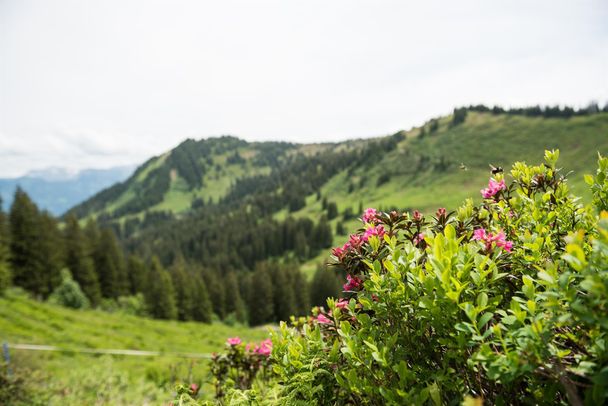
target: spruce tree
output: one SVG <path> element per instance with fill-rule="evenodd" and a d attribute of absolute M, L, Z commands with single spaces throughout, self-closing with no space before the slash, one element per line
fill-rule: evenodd
<path fill-rule="evenodd" d="M 257 268 L 252 277 L 252 281 L 251 292 L 249 300 L 249 321 L 251 326 L 259 325 L 273 321 L 273 311 L 274 305 L 272 283 L 270 279 L 270 275 L 264 263 Z"/>
<path fill-rule="evenodd" d="M 242 323 L 246 323 L 246 316 L 245 305 L 241 296 L 240 293 L 238 280 L 234 272 L 229 272 L 224 279 L 225 300 L 226 314 L 228 315 L 233 314 L 236 320 Z"/>
<path fill-rule="evenodd" d="M 10 248 L 11 254 L 11 267 L 13 271 L 13 280 L 14 284 L 34 293 L 34 294 L 41 295 L 48 293 L 48 286 L 45 280 L 43 265 L 41 262 L 40 250 L 39 221 L 40 214 L 38 208 L 25 192 L 18 187 L 15 192 L 14 199 L 10 211 L 9 218 L 11 238 Z"/>
<path fill-rule="evenodd" d="M 225 307 L 225 292 L 223 284 L 214 271 L 207 270 L 203 275 L 206 287 L 210 297 L 214 312 L 218 318 L 222 319 L 226 316 Z"/>
<path fill-rule="evenodd" d="M 72 213 L 66 217 L 66 223 L 64 232 L 65 246 L 65 264 L 72 274 L 75 280 L 80 286 L 91 302 L 94 307 L 100 302 L 101 294 L 98 277 L 96 273 L 87 240 L 85 239 L 76 217 Z"/>
<path fill-rule="evenodd" d="M 310 301 L 313 306 L 326 306 L 326 299 L 329 297 L 337 298 L 342 289 L 338 278 L 333 270 L 321 266 L 317 269 L 310 286 Z"/>
<path fill-rule="evenodd" d="M 133 295 L 144 292 L 146 287 L 146 283 L 147 271 L 145 263 L 138 257 L 134 255 L 129 255 L 127 263 L 127 272 L 129 279 L 129 283 L 130 293 Z"/>
<path fill-rule="evenodd" d="M 177 308 L 178 319 L 184 321 L 191 320 L 193 317 L 193 313 L 195 297 L 194 286 L 190 277 L 186 274 L 183 258 L 179 257 L 171 268 L 170 272 L 175 291 L 176 304 Z"/>
<path fill-rule="evenodd" d="M 275 321 L 288 321 L 291 315 L 295 314 L 295 295 L 291 281 L 287 274 L 287 269 L 283 267 L 273 264 L 270 268 L 270 272 L 272 283 L 273 300 L 274 310 L 274 317 Z"/>
<path fill-rule="evenodd" d="M 311 246 L 316 249 L 320 249 L 327 248 L 331 247 L 333 241 L 333 237 L 331 227 L 328 221 L 326 216 L 322 216 L 317 224 L 313 230 L 312 237 Z"/>
<path fill-rule="evenodd" d="M 105 228 L 99 234 L 99 238 L 93 247 L 93 257 L 95 265 L 95 269 L 98 276 L 101 290 L 103 297 L 112 298 L 118 298 L 123 292 L 123 288 L 119 278 L 119 272 L 121 272 L 122 258 L 122 253 L 119 248 L 114 235 L 111 229 Z"/>
<path fill-rule="evenodd" d="M 175 301 L 175 293 L 171 277 L 167 271 L 163 269 L 157 257 L 153 257 L 150 266 L 150 275 L 145 295 L 147 307 L 148 310 L 153 317 L 161 319 L 175 319 L 177 316 L 177 309 Z"/>
<path fill-rule="evenodd" d="M 0 296 L 11 283 L 10 260 L 10 248 L 9 231 L 7 217 L 2 208 L 2 201 L 0 197 Z"/>
<path fill-rule="evenodd" d="M 308 314 L 310 310 L 310 295 L 309 284 L 305 276 L 300 270 L 296 268 L 292 268 L 289 273 L 291 281 L 291 286 L 293 286 L 294 295 L 295 301 L 295 305 L 294 314 L 300 316 Z"/>
<path fill-rule="evenodd" d="M 39 247 L 37 253 L 38 263 L 45 287 L 41 293 L 45 298 L 59 286 L 62 281 L 61 271 L 64 266 L 64 254 L 65 250 L 62 235 L 55 218 L 49 213 L 45 211 L 38 218 L 39 241 L 38 243 Z"/>
<path fill-rule="evenodd" d="M 193 311 L 192 315 L 194 320 L 199 321 L 205 323 L 209 323 L 212 321 L 213 309 L 209 296 L 207 289 L 203 280 L 200 276 L 197 275 L 193 277 L 194 295 L 194 300 Z"/>

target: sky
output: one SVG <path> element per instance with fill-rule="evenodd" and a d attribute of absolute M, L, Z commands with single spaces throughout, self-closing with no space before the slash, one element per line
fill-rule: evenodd
<path fill-rule="evenodd" d="M 142 162 L 179 144 L 184 138 L 201 138 L 229 134 L 251 141 L 280 140 L 295 142 L 323 142 L 384 135 L 417 126 L 436 116 L 448 114 L 457 106 L 480 103 L 505 106 L 560 104 L 583 106 L 591 102 L 608 103 L 608 3 L 604 0 L 473 1 L 295 0 L 258 1 L 148 0 L 0 0 L 0 177 L 12 177 L 45 167 L 102 168 Z"/>

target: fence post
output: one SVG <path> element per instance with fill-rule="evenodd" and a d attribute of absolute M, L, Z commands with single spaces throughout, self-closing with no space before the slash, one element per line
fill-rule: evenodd
<path fill-rule="evenodd" d="M 12 373 L 10 365 L 10 356 L 8 344 L 5 341 L 3 344 L 3 353 L 4 357 L 7 367 L 7 375 L 11 377 Z"/>

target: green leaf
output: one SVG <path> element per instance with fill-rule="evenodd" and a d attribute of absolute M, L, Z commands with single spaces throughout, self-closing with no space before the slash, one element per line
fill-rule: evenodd
<path fill-rule="evenodd" d="M 477 323 L 478 328 L 480 329 L 482 328 L 493 318 L 494 314 L 490 312 L 486 313 L 484 313 L 479 319 Z"/>

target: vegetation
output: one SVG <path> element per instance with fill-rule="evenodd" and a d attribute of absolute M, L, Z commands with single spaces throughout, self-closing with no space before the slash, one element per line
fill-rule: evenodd
<path fill-rule="evenodd" d="M 244 358 L 249 361 L 229 364 L 230 372 L 214 375 L 222 387 L 216 393 L 219 401 L 229 403 L 237 399 L 256 404 L 475 404 L 604 404 L 608 399 L 608 353 L 604 345 L 608 334 L 608 217 L 602 197 L 608 189 L 608 159 L 600 157 L 597 173 L 586 178 L 593 189 L 595 206 L 584 206 L 570 192 L 565 178 L 557 165 L 559 151 L 546 151 L 543 165 L 530 166 L 520 162 L 513 164 L 509 185 L 503 172 L 495 170 L 487 188 L 481 189 L 482 202 L 476 206 L 470 199 L 454 213 L 441 208 L 432 216 L 415 213 L 364 211 L 363 225 L 344 246 L 332 249 L 334 265 L 346 271 L 345 299 L 327 301 L 328 308 L 316 307 L 309 318 L 293 319 L 291 328 L 282 322 L 280 331 L 272 333 L 271 374 L 259 374 L 250 382 L 224 378 L 241 376 L 245 364 L 255 361 L 256 353 L 238 348 L 239 342 L 229 341 L 228 359 Z M 182 402 L 197 403 L 189 393 L 180 392 Z"/>
<path fill-rule="evenodd" d="M 26 294 L 15 289 L 9 289 L 4 297 L 0 297 L 0 342 L 51 345 L 66 349 L 127 349 L 162 352 L 159 357 L 97 355 L 66 352 L 34 352 L 10 349 L 11 358 L 12 380 L 21 380 L 18 390 L 22 391 L 23 405 L 51 404 L 80 406 L 86 404 L 166 404 L 172 397 L 172 390 L 176 382 L 196 383 L 201 386 L 200 395 L 212 397 L 214 392 L 213 386 L 203 384 L 209 372 L 208 360 L 182 358 L 175 353 L 194 353 L 209 354 L 222 349 L 227 336 L 239 336 L 249 340 L 260 340 L 268 336 L 265 328 L 252 329 L 239 326 L 230 327 L 220 323 L 206 324 L 187 322 L 153 320 L 132 316 L 120 311 L 112 313 L 96 310 L 75 310 L 30 299 Z M 0 397 L 0 404 L 19 404 L 13 396 L 10 402 Z M 6 377 L 6 367 L 0 364 L 0 380 Z M 0 384 L 0 396 L 6 386 Z"/>

